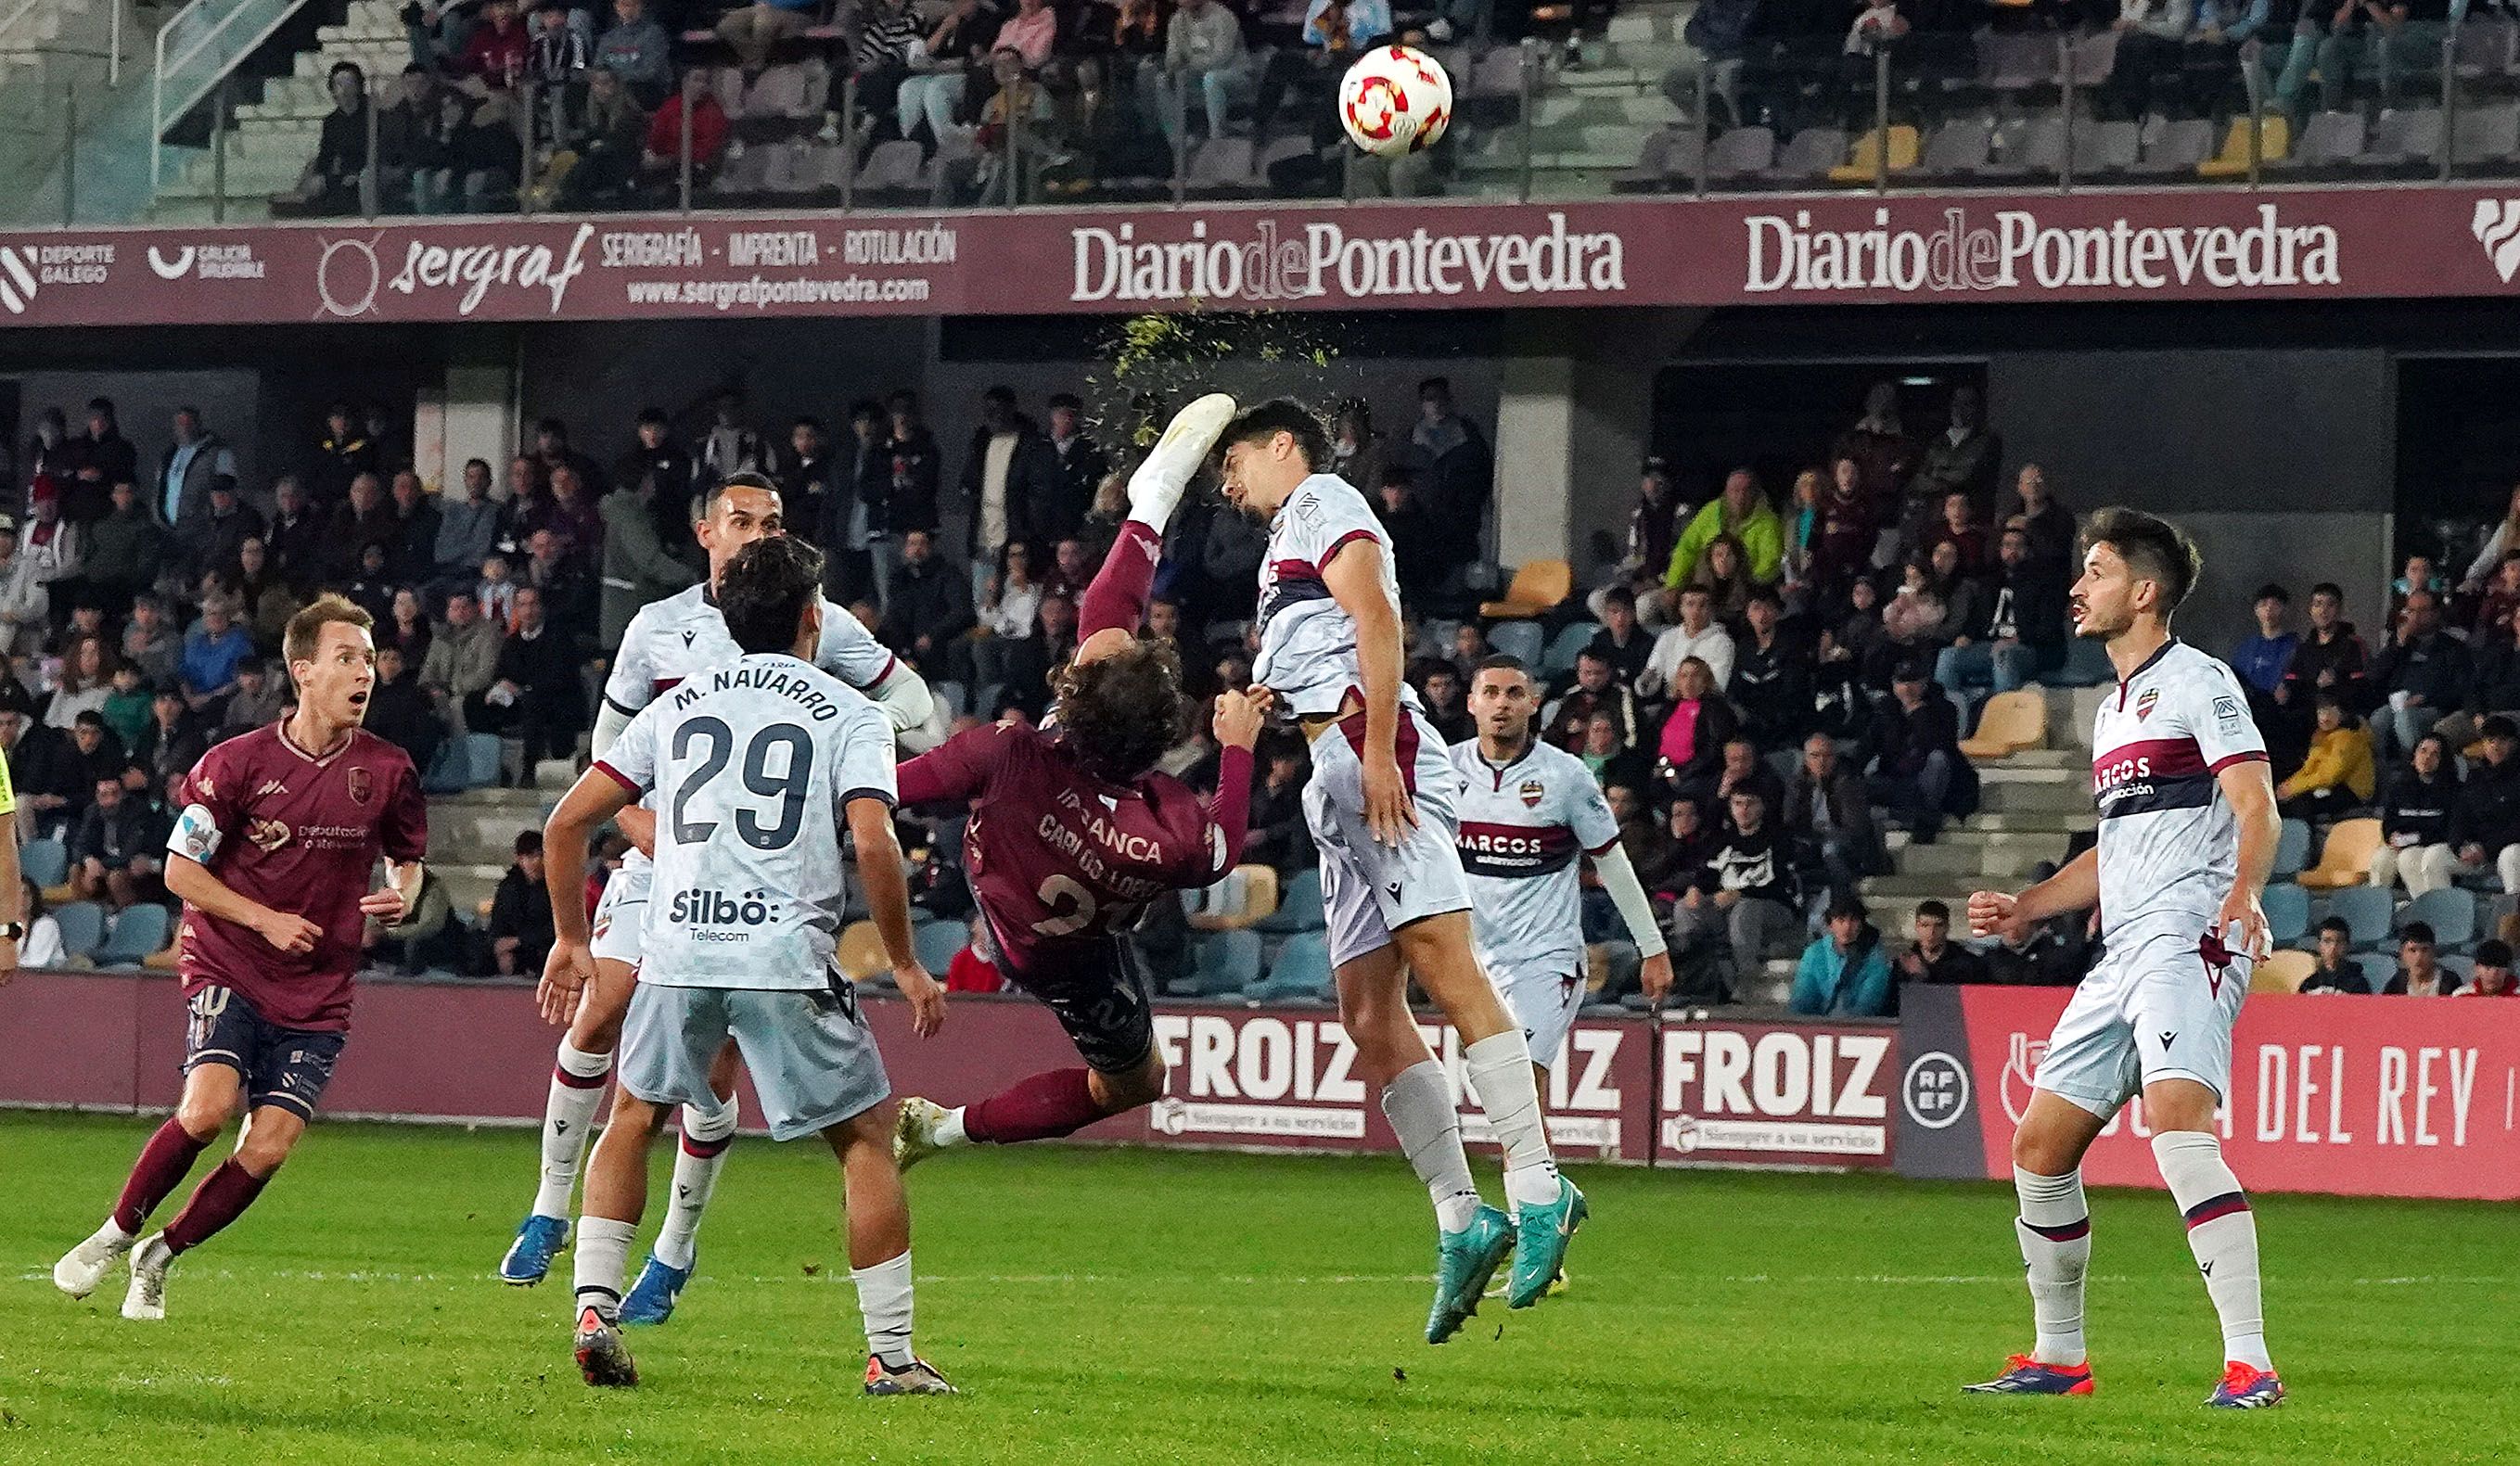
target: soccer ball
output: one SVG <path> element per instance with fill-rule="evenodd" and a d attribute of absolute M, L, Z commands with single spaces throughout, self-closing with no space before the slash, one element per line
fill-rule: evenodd
<path fill-rule="evenodd" d="M 1443 67 L 1421 51 L 1403 45 L 1385 45 L 1368 52 L 1346 71 L 1338 93 L 1339 117 L 1348 136 L 1363 152 L 1379 156 L 1396 156 L 1429 148 L 1445 133 L 1452 111 L 1452 87 Z"/>

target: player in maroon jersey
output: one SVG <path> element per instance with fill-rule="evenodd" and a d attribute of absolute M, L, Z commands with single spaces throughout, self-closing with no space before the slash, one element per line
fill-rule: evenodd
<path fill-rule="evenodd" d="M 404 751 L 361 727 L 375 677 L 371 616 L 348 600 L 327 594 L 290 619 L 283 644 L 298 702 L 286 720 L 219 744 L 203 756 L 184 782 L 182 813 L 169 839 L 168 888 L 185 902 L 178 937 L 178 970 L 190 1011 L 184 1091 L 178 1109 L 146 1143 L 107 1222 L 56 1265 L 55 1282 L 72 1297 L 85 1297 L 127 1252 L 132 1269 L 123 1317 L 161 1319 L 166 1273 L 174 1259 L 229 1224 L 250 1205 L 301 1137 L 346 1040 L 365 920 L 396 923 L 419 894 L 427 837 L 426 809 L 417 773 Z M 206 1177 L 162 1232 L 141 1239 L 140 1228 L 242 1107 L 247 1123 L 237 1150 Z M 380 854 L 389 863 L 389 884 L 369 890 Z"/>
<path fill-rule="evenodd" d="M 1130 481 L 1131 515 L 1080 605 L 1079 650 L 1056 676 L 1057 726 L 1042 732 L 1012 722 L 970 730 L 899 769 L 902 805 L 968 800 L 965 863 L 995 962 L 1010 981 L 1053 1009 L 1086 1065 L 1035 1074 L 984 1101 L 950 1111 L 919 1096 L 902 1100 L 894 1155 L 904 1167 L 956 1144 L 1050 1139 L 1151 1102 L 1163 1094 L 1166 1067 L 1153 1039 L 1148 983 L 1123 933 L 1156 894 L 1212 885 L 1238 863 L 1247 828 L 1252 755 L 1268 695 L 1227 692 L 1217 700 L 1213 731 L 1222 748 L 1216 796 L 1206 804 L 1153 763 L 1177 741 L 1188 709 L 1178 663 L 1168 647 L 1138 639 L 1167 518 L 1235 409 L 1233 399 L 1215 394 L 1186 408 Z"/>

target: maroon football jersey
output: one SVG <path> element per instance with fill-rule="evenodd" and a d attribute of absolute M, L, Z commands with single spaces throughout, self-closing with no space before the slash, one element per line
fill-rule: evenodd
<path fill-rule="evenodd" d="M 972 803 L 965 839 L 966 871 L 1006 965 L 1014 972 L 1037 970 L 1133 922 L 1147 900 L 1164 891 L 1206 887 L 1230 869 L 1240 843 L 1187 785 L 1167 775 L 1148 774 L 1131 786 L 1104 781 L 1084 770 L 1055 735 L 1013 723 L 973 728 L 901 767 L 899 784 L 905 806 L 960 798 Z"/>
<path fill-rule="evenodd" d="M 178 970 L 187 996 L 205 986 L 225 986 L 243 995 L 265 1019 L 280 1026 L 315 1030 L 347 1029 L 365 920 L 356 906 L 369 893 L 379 854 L 400 864 L 420 860 L 427 848 L 427 813 L 418 776 L 403 749 L 360 728 L 338 750 L 318 758 L 298 748 L 276 724 L 213 746 L 187 777 L 182 793 L 187 817 L 180 820 L 170 849 L 201 861 L 212 874 L 243 898 L 315 922 L 322 932 L 311 954 L 284 954 L 253 930 L 186 906 L 179 931 Z M 216 841 L 206 841 L 194 806 L 207 812 Z"/>

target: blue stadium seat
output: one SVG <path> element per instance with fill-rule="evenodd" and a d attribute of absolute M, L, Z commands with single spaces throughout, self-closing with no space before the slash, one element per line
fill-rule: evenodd
<path fill-rule="evenodd" d="M 2062 667 L 2045 680 L 2048 685 L 2065 688 L 2094 687 L 2113 681 L 2114 673 L 2103 646 L 2095 640 L 2077 638 L 2070 644 L 2067 657 Z"/>
<path fill-rule="evenodd" d="M 105 941 L 105 912 L 102 907 L 90 902 L 72 902 L 51 909 L 60 927 L 66 955 L 72 957 L 93 957 Z"/>
<path fill-rule="evenodd" d="M 1528 667 L 1539 667 L 1547 644 L 1540 623 L 1524 620 L 1500 622 L 1488 630 L 1489 641 L 1497 652 L 1514 656 Z"/>
<path fill-rule="evenodd" d="M 466 754 L 461 738 L 450 738 L 440 744 L 423 776 L 424 793 L 438 795 L 454 794 L 464 791 L 463 776 L 466 764 Z"/>
<path fill-rule="evenodd" d="M 2264 889 L 2262 905 L 2269 922 L 2271 939 L 2279 947 L 2299 941 L 2310 926 L 2310 901 L 2306 891 L 2291 883 L 2272 883 Z"/>
<path fill-rule="evenodd" d="M 1280 903 L 1275 912 L 1256 923 L 1254 929 L 1262 933 L 1281 935 L 1319 931 L 1326 927 L 1326 915 L 1319 868 L 1306 868 L 1285 879 L 1282 885 Z"/>
<path fill-rule="evenodd" d="M 2308 822 L 2298 819 L 2284 819 L 2281 823 L 2278 846 L 2272 874 L 2276 877 L 2289 877 L 2298 873 L 2306 867 L 2310 853 L 2312 832 Z"/>
<path fill-rule="evenodd" d="M 95 954 L 94 960 L 101 966 L 137 966 L 149 955 L 166 947 L 169 930 L 169 915 L 165 907 L 153 903 L 143 903 L 126 909 L 112 918 L 110 934 Z"/>
<path fill-rule="evenodd" d="M 22 848 L 20 854 L 22 875 L 40 890 L 59 885 L 67 880 L 68 865 L 67 848 L 63 840 L 46 838 L 27 841 Z"/>
<path fill-rule="evenodd" d="M 2453 955 L 2445 955 L 2438 957 L 2439 965 L 2461 986 L 2472 978 L 2474 969 L 2473 957 Z"/>
<path fill-rule="evenodd" d="M 504 770 L 504 757 L 501 740 L 497 735 L 486 733 L 470 733 L 457 740 L 465 747 L 467 763 L 465 773 L 466 788 L 493 787 L 499 785 Z"/>
<path fill-rule="evenodd" d="M 1597 622 L 1581 621 L 1562 628 L 1549 644 L 1542 672 L 1551 677 L 1573 669 L 1581 652 L 1603 630 Z"/>
<path fill-rule="evenodd" d="M 955 957 L 968 942 L 968 930 L 963 923 L 950 921 L 927 921 L 918 924 L 915 933 L 915 945 L 921 962 L 933 975 L 941 979 Z"/>
<path fill-rule="evenodd" d="M 1213 933 L 1200 936 L 1193 942 L 1194 971 L 1186 985 L 1175 990 L 1180 996 L 1200 997 L 1238 996 L 1261 976 L 1262 946 L 1258 935 L 1246 930 Z"/>
<path fill-rule="evenodd" d="M 2401 929 L 2408 922 L 2423 921 L 2434 929 L 2438 949 L 2446 952 L 2469 946 L 2476 940 L 2477 900 L 2472 892 L 2453 886 L 2425 893 L 2399 910 L 2396 925 Z"/>
<path fill-rule="evenodd" d="M 2330 893 L 2318 917 L 2335 916 L 2344 919 L 2350 926 L 2355 947 L 2360 950 L 2377 949 L 2389 943 L 2393 903 L 2391 891 L 2366 885 L 2338 888 Z"/>
<path fill-rule="evenodd" d="M 2359 954 L 2353 958 L 2361 968 L 2372 995 L 2379 995 L 2395 975 L 2397 960 L 2394 954 L 2386 953 Z"/>
<path fill-rule="evenodd" d="M 1282 945 L 1267 975 L 1245 989 L 1244 996 L 1253 1001 L 1332 1000 L 1335 994 L 1326 932 L 1306 932 L 1291 937 Z"/>

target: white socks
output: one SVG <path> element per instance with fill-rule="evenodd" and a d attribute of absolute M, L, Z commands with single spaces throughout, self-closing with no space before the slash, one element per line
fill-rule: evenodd
<path fill-rule="evenodd" d="M 2159 1171 L 2185 1222 L 2189 1244 L 2223 1327 L 2226 1361 L 2242 1361 L 2262 1370 L 2272 1368 L 2264 1335 L 2258 1242 L 2254 1215 L 2236 1177 L 2223 1158 L 2218 1135 L 2204 1132 L 2167 1132 L 2154 1135 L 2151 1142 Z"/>
<path fill-rule="evenodd" d="M 694 1265 L 696 1234 L 739 1122 L 739 1104 L 731 1097 L 715 1113 L 699 1113 L 687 1104 L 682 1111 L 682 1136 L 676 1152 L 672 1191 L 665 1220 L 652 1249 L 660 1264 L 683 1270 Z"/>
<path fill-rule="evenodd" d="M 2013 1173 L 2019 1204 L 2016 1231 L 2027 1271 L 2037 1333 L 2033 1358 L 2042 1363 L 2071 1365 L 2083 1362 L 2087 1354 L 2083 1330 L 2085 1282 L 2091 1248 L 2088 1208 L 2079 1171 L 2056 1177 L 2041 1176 L 2015 1166 Z"/>
<path fill-rule="evenodd" d="M 931 1136 L 933 1142 L 940 1147 L 966 1146 L 972 1143 L 965 1127 L 967 1106 L 957 1106 L 945 1111 L 944 1118 L 934 1126 Z"/>
<path fill-rule="evenodd" d="M 596 1307 L 608 1320 L 617 1315 L 628 1261 L 636 1230 L 636 1222 L 594 1217 L 582 1217 L 576 1226 L 574 1268 L 575 1308 Z"/>
<path fill-rule="evenodd" d="M 891 1370 L 906 1368 L 914 1361 L 912 1260 L 908 1250 L 897 1257 L 873 1266 L 852 1269 L 851 1276 L 856 1288 L 870 1352 Z"/>
<path fill-rule="evenodd" d="M 613 1066 L 610 1053 L 591 1053 L 575 1048 L 564 1036 L 559 1046 L 541 1135 L 542 1166 L 532 1215 L 563 1219 L 568 1216 L 575 1180 L 594 1129 L 594 1121 L 604 1095 L 605 1081 Z"/>
<path fill-rule="evenodd" d="M 1548 1140 L 1527 1043 L 1520 1029 L 1509 1028 L 1468 1045 L 1462 1052 L 1466 1079 L 1505 1155 L 1507 1194 L 1515 1205 L 1547 1206 L 1559 1199 L 1560 1182 Z"/>
<path fill-rule="evenodd" d="M 1458 1114 L 1442 1066 L 1430 1057 L 1399 1073 L 1381 1088 L 1380 1105 L 1418 1177 L 1427 1185 L 1442 1230 L 1459 1231 L 1468 1224 L 1481 1203 L 1461 1138 Z"/>

